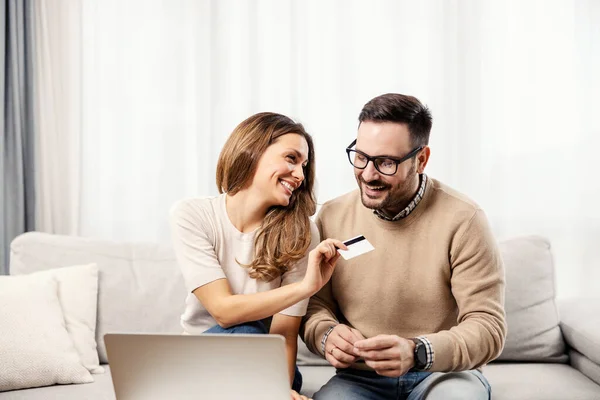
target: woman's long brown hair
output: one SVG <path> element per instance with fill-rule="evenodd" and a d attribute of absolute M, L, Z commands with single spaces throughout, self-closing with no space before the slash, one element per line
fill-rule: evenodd
<path fill-rule="evenodd" d="M 304 137 L 308 145 L 308 162 L 304 170 L 304 180 L 299 188 L 293 191 L 288 206 L 273 206 L 267 213 L 257 233 L 255 240 L 255 253 L 253 261 L 244 267 L 249 268 L 250 277 L 268 282 L 280 276 L 305 255 L 311 242 L 310 216 L 316 212 L 316 203 L 313 191 L 315 171 L 313 141 L 302 125 L 281 114 L 265 112 L 253 115 L 239 124 L 234 130 L 226 142 L 220 154 L 216 172 L 216 182 L 219 192 L 233 195 L 245 188 L 250 184 L 255 173 L 259 160 L 268 147 L 283 135 L 293 133 Z"/>

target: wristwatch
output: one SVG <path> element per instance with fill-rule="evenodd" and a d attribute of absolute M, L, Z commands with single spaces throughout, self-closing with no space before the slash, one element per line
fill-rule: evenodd
<path fill-rule="evenodd" d="M 415 338 L 410 339 L 415 343 L 414 354 L 414 358 L 415 364 L 414 368 L 417 370 L 422 370 L 426 367 L 427 363 L 427 352 L 426 347 L 422 340 Z"/>

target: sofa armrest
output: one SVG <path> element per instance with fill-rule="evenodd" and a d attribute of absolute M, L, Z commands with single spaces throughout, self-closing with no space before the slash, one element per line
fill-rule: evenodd
<path fill-rule="evenodd" d="M 582 365 L 586 365 L 590 368 L 585 368 L 588 374 L 591 368 L 595 370 L 600 371 L 600 298 L 573 298 L 559 301 L 560 327 L 566 343 L 571 349 L 571 364 L 582 372 L 581 369 Z M 597 379 L 600 380 L 600 377 L 593 377 Z M 576 355 L 579 357 L 572 357 Z"/>

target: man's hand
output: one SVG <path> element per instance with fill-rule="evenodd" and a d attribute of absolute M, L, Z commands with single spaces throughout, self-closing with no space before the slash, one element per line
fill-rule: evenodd
<path fill-rule="evenodd" d="M 294 400 L 312 400 L 303 395 L 301 395 L 295 391 L 293 390 L 291 390 L 291 399 Z"/>
<path fill-rule="evenodd" d="M 339 324 L 331 331 L 325 344 L 325 358 L 333 366 L 337 368 L 347 368 L 359 358 L 354 353 L 354 343 L 365 339 L 361 333 L 355 329 L 343 324 Z"/>
<path fill-rule="evenodd" d="M 379 335 L 371 338 L 358 341 L 354 343 L 354 354 L 358 357 L 362 357 L 367 365 L 375 370 L 380 375 L 390 377 L 398 377 L 407 373 L 414 365 L 414 353 L 415 343 L 411 340 L 394 335 Z"/>

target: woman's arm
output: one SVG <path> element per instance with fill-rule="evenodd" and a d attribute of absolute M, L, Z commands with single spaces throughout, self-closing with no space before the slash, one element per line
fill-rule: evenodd
<path fill-rule="evenodd" d="M 288 364 L 288 368 L 290 379 L 290 385 L 294 381 L 297 353 L 297 344 L 299 328 L 302 317 L 298 317 L 281 314 L 274 314 L 271 324 L 270 334 L 277 334 L 282 335 L 285 339 Z"/>
<path fill-rule="evenodd" d="M 232 292 L 227 279 L 219 279 L 196 289 L 192 292 L 221 327 L 226 328 L 243 323 L 260 320 L 274 315 L 308 297 L 313 294 L 309 286 L 303 282 L 294 283 L 264 292 L 235 295 Z"/>
<path fill-rule="evenodd" d="M 226 279 L 219 279 L 197 288 L 192 292 L 221 327 L 226 328 L 246 322 L 255 321 L 269 317 L 315 294 L 330 278 L 335 267 L 336 262 L 339 257 L 336 248 L 348 249 L 343 243 L 337 240 L 327 239 L 322 242 L 309 253 L 307 271 L 304 279 L 300 282 L 293 283 L 268 291 L 251 294 L 244 294 L 234 295 Z"/>

